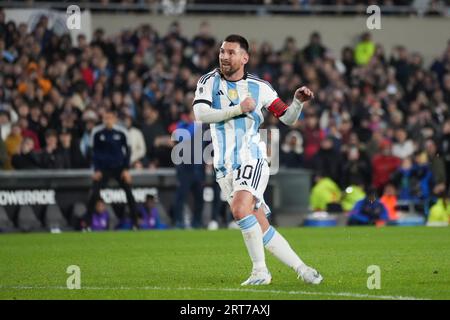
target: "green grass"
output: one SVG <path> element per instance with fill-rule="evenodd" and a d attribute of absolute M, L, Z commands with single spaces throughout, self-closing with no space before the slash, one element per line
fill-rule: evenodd
<path fill-rule="evenodd" d="M 240 232 L 235 230 L 205 231 L 158 231 L 48 234 L 0 234 L 0 299 L 284 299 L 366 299 L 400 297 L 438 299 L 450 299 L 450 228 L 400 227 L 372 228 L 279 228 L 281 232 L 306 263 L 318 269 L 324 277 L 324 282 L 318 286 L 307 285 L 297 279 L 294 272 L 267 254 L 267 262 L 273 277 L 273 284 L 261 287 L 241 287 L 240 283 L 249 275 L 251 265 Z M 78 265 L 81 270 L 81 290 L 67 290 L 66 285 L 67 275 L 66 270 L 69 265 Z M 366 268 L 370 265 L 378 265 L 381 269 L 381 290 L 369 290 L 366 285 L 369 275 Z"/>

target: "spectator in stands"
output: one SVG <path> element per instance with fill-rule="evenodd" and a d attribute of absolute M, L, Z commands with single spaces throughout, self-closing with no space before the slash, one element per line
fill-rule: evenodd
<path fill-rule="evenodd" d="M 367 65 L 370 61 L 375 53 L 376 46 L 375 45 L 371 38 L 371 34 L 368 32 L 364 32 L 361 36 L 360 42 L 356 45 L 354 55 L 355 53 L 355 61 L 357 65 Z"/>
<path fill-rule="evenodd" d="M 379 153 L 375 154 L 372 160 L 372 183 L 375 188 L 381 193 L 384 187 L 389 181 L 392 173 L 394 173 L 401 164 L 401 160 L 398 158 L 392 155 L 392 146 L 390 140 L 384 139 L 380 144 L 379 150 L 380 149 Z"/>
<path fill-rule="evenodd" d="M 58 135 L 56 130 L 50 129 L 45 132 L 45 142 L 46 144 L 40 155 L 40 167 L 46 169 L 60 169 L 64 168 L 63 160 L 60 156 L 57 151 L 58 147 Z"/>
<path fill-rule="evenodd" d="M 142 168 L 143 166 L 142 161 L 146 154 L 146 146 L 143 134 L 139 129 L 133 126 L 133 119 L 130 113 L 126 113 L 123 117 L 124 121 L 124 124 L 128 131 L 128 135 L 131 152 L 130 159 L 131 167 L 136 168 Z"/>
<path fill-rule="evenodd" d="M 398 128 L 395 132 L 395 141 L 392 148 L 392 155 L 398 158 L 403 159 L 407 157 L 412 156 L 414 152 L 414 145 L 412 141 L 413 140 L 408 139 L 408 135 L 405 129 L 403 128 Z"/>
<path fill-rule="evenodd" d="M 23 138 L 28 137 L 32 139 L 34 144 L 33 143 L 35 152 L 36 151 L 40 151 L 41 147 L 41 146 L 37 133 L 29 129 L 28 125 L 28 121 L 26 117 L 23 117 L 19 118 L 19 124 L 21 128 L 22 132 L 21 133 Z M 28 107 L 29 106 L 23 105 L 24 106 Z"/>
<path fill-rule="evenodd" d="M 6 162 L 5 169 L 9 170 L 13 168 L 11 162 L 13 155 L 20 153 L 20 148 L 22 140 L 21 127 L 16 123 L 11 126 L 11 131 L 5 141 L 6 150 L 8 157 L 7 164 Z"/>
<path fill-rule="evenodd" d="M 155 199 L 154 195 L 147 195 L 145 203 L 139 207 L 140 221 L 139 223 L 140 229 L 164 229 L 167 227 L 161 222 L 160 215 L 156 206 Z"/>
<path fill-rule="evenodd" d="M 42 113 L 41 106 L 36 103 L 32 103 L 30 107 L 30 112 L 28 118 L 28 128 L 37 134 L 41 145 L 45 145 L 45 134 L 46 128 L 44 128 L 41 124 L 41 115 Z"/>
<path fill-rule="evenodd" d="M 88 219 L 89 223 L 88 227 L 93 231 L 105 231 L 109 229 L 110 225 L 110 214 L 106 208 L 105 202 L 100 198 L 98 198 L 95 202 L 95 209 L 92 214 L 88 215 Z"/>
<path fill-rule="evenodd" d="M 412 72 L 409 62 L 409 56 L 407 50 L 402 46 L 398 46 L 394 48 L 390 63 L 394 67 L 396 74 L 396 79 L 403 88 L 406 88 L 408 84 L 409 78 Z"/>
<path fill-rule="evenodd" d="M 117 112 L 113 110 L 107 110 L 103 116 L 103 124 L 94 128 L 92 134 L 93 162 L 94 170 L 92 191 L 88 205 L 88 211 L 92 212 L 96 201 L 100 196 L 100 189 L 106 185 L 111 178 L 117 181 L 119 185 L 125 192 L 128 204 L 135 228 L 137 225 L 137 214 L 135 200 L 131 188 L 132 179 L 129 172 L 130 160 L 130 150 L 127 133 L 125 128 L 117 125 Z"/>
<path fill-rule="evenodd" d="M 341 186 L 345 188 L 352 185 L 362 185 L 363 189 L 368 188 L 370 184 L 371 174 L 371 167 L 370 163 L 362 153 L 356 145 L 352 145 L 344 154 L 344 159 L 342 162 L 342 170 L 340 174 L 341 180 Z"/>
<path fill-rule="evenodd" d="M 347 225 L 375 225 L 380 226 L 385 225 L 388 220 L 388 213 L 386 208 L 377 198 L 377 190 L 373 188 L 367 193 L 367 197 L 357 202 L 352 210 L 349 214 Z"/>
<path fill-rule="evenodd" d="M 411 157 L 407 157 L 402 160 L 401 166 L 397 170 L 392 176 L 391 179 L 398 191 L 398 199 L 406 201 L 415 201 L 418 199 L 420 192 L 420 183 L 417 169 L 414 165 L 413 161 Z"/>
<path fill-rule="evenodd" d="M 434 181 L 431 169 L 430 168 L 427 157 L 425 152 L 419 151 L 414 154 L 414 160 L 410 158 L 405 158 L 402 162 L 401 168 L 391 177 L 398 190 L 398 199 L 414 203 L 423 208 L 425 214 L 428 214 L 430 203 L 433 199 L 432 191 L 434 186 Z"/>
<path fill-rule="evenodd" d="M 331 206 L 340 206 L 341 197 L 342 195 L 341 191 L 339 187 L 333 180 L 318 173 L 315 178 L 316 182 L 311 191 L 310 198 L 310 206 L 313 211 L 326 211 Z"/>
<path fill-rule="evenodd" d="M 313 160 L 315 172 L 321 172 L 322 175 L 331 179 L 338 184 L 340 184 L 341 176 L 341 164 L 340 153 L 335 149 L 332 138 L 327 135 L 320 143 L 320 148 L 316 155 L 314 156 Z"/>
<path fill-rule="evenodd" d="M 368 143 L 370 140 L 372 136 L 372 132 L 378 130 L 377 126 L 379 125 L 379 116 L 376 114 L 369 115 L 371 114 L 363 116 L 362 115 L 361 120 L 359 126 L 355 131 L 357 135 L 359 140 L 363 143 Z M 349 137 L 351 134 L 350 132 Z"/>
<path fill-rule="evenodd" d="M 280 60 L 284 62 L 286 62 L 293 66 L 293 64 L 296 60 L 298 55 L 298 51 L 296 43 L 296 40 L 292 37 L 287 37 L 285 40 L 284 46 L 280 52 Z M 308 53 L 310 53 L 309 51 L 308 49 Z"/>
<path fill-rule="evenodd" d="M 394 185 L 395 184 L 389 183 L 384 187 L 384 189 L 381 199 L 380 197 L 380 202 L 386 207 L 388 214 L 388 218 L 391 222 L 392 221 L 398 220 L 397 205 L 397 198 L 396 189 Z"/>
<path fill-rule="evenodd" d="M 212 50 L 214 50 L 216 44 L 216 40 L 211 34 L 211 27 L 208 21 L 202 21 L 200 25 L 199 33 L 194 37 L 191 43 L 194 50 L 196 52 L 200 54 L 208 53 Z"/>
<path fill-rule="evenodd" d="M 313 32 L 310 36 L 310 40 L 308 45 L 304 48 L 302 52 L 304 57 L 306 61 L 310 63 L 316 61 L 314 60 L 319 59 L 323 58 L 326 51 L 326 49 L 322 44 L 321 35 L 317 32 Z"/>
<path fill-rule="evenodd" d="M 318 118 L 313 110 L 308 110 L 304 112 L 305 122 L 305 127 L 301 129 L 302 136 L 304 141 L 304 157 L 305 167 L 310 168 L 314 168 L 314 157 L 320 149 L 321 142 L 325 137 L 325 132 L 319 127 L 318 122 Z"/>
<path fill-rule="evenodd" d="M 78 141 L 72 142 L 73 138 L 71 132 L 68 130 L 63 128 L 59 135 L 59 141 L 60 145 L 56 152 L 57 157 L 59 158 L 62 164 L 62 169 L 72 169 L 87 168 L 88 166 L 80 150 Z"/>
<path fill-rule="evenodd" d="M 338 128 L 338 134 L 340 138 L 340 144 L 344 146 L 347 144 L 350 139 L 351 134 L 354 133 L 353 122 L 347 115 L 342 117 L 342 121 L 339 127 Z"/>
<path fill-rule="evenodd" d="M 84 124 L 84 131 L 81 137 L 80 142 L 80 150 L 84 159 L 85 159 L 86 163 L 91 163 L 92 159 L 92 145 L 91 134 L 93 129 L 98 121 L 98 117 L 96 113 L 92 110 L 85 110 L 82 116 L 82 120 Z"/>
<path fill-rule="evenodd" d="M 442 193 L 446 188 L 446 172 L 445 163 L 441 156 L 437 152 L 437 145 L 433 139 L 427 139 L 425 143 L 425 148 L 427 155 L 432 174 L 434 184 L 433 193 L 437 195 Z"/>
<path fill-rule="evenodd" d="M 372 136 L 365 146 L 365 149 L 370 162 L 374 155 L 379 153 L 380 151 L 380 147 L 382 143 L 386 138 L 384 135 L 384 131 L 382 130 L 376 130 L 378 131 L 374 131 Z"/>
<path fill-rule="evenodd" d="M 24 137 L 21 143 L 20 153 L 16 154 L 12 157 L 12 164 L 14 168 L 19 170 L 22 169 L 36 169 L 40 168 L 40 163 L 39 158 L 37 154 L 34 150 L 34 143 L 33 139 L 29 137 Z"/>
<path fill-rule="evenodd" d="M 345 68 L 344 73 L 344 74 L 346 81 L 350 81 L 351 80 L 352 72 L 356 65 L 355 63 L 354 56 L 354 52 L 352 48 L 350 47 L 344 47 L 341 52 L 341 62 Z"/>
<path fill-rule="evenodd" d="M 0 109 L 0 139 L 5 140 L 9 134 L 11 130 L 11 126 L 12 126 L 10 114 L 8 111 Z"/>
<path fill-rule="evenodd" d="M 282 166 L 289 168 L 300 168 L 303 163 L 303 140 L 300 132 L 296 130 L 291 130 L 286 136 L 283 143 L 281 147 L 280 161 Z"/>
<path fill-rule="evenodd" d="M 439 195 L 437 202 L 431 207 L 427 222 L 427 225 L 432 226 L 437 226 L 435 225 L 444 226 L 448 226 L 450 223 L 450 209 L 449 200 L 446 192 L 444 189 Z"/>
<path fill-rule="evenodd" d="M 147 153 L 146 154 L 146 163 L 150 168 L 154 168 L 160 165 L 161 159 L 162 158 L 161 154 L 165 152 L 165 150 L 169 149 L 173 143 L 170 138 L 167 131 L 163 126 L 161 122 L 160 115 L 159 111 L 154 107 L 148 104 L 144 104 L 143 111 L 143 122 L 142 131 L 145 140 Z"/>
<path fill-rule="evenodd" d="M 427 155 L 426 151 L 419 151 L 414 155 L 415 165 L 415 171 L 417 172 L 417 176 L 419 180 L 419 191 L 418 196 L 419 200 L 423 203 L 424 211 L 425 215 L 427 216 L 429 212 L 430 205 L 434 197 L 432 192 L 435 185 L 435 181 L 432 172 Z"/>

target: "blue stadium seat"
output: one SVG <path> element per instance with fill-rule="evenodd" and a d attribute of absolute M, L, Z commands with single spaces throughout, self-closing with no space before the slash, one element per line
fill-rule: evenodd
<path fill-rule="evenodd" d="M 389 220 L 388 225 L 399 226 L 420 226 L 425 225 L 426 221 L 426 220 L 425 216 L 418 215 L 414 214 L 407 214 L 409 215 L 404 215 L 404 216 L 395 221 L 390 221 Z"/>
<path fill-rule="evenodd" d="M 326 212 L 315 212 L 313 213 L 308 215 L 305 220 L 304 222 L 304 226 L 313 227 L 332 227 L 337 226 L 337 217 L 333 215 L 330 215 Z"/>

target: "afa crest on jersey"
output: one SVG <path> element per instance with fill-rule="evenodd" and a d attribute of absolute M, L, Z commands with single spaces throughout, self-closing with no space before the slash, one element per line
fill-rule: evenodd
<path fill-rule="evenodd" d="M 236 100 L 238 97 L 238 91 L 235 89 L 229 89 L 228 91 L 228 95 L 231 100 Z"/>

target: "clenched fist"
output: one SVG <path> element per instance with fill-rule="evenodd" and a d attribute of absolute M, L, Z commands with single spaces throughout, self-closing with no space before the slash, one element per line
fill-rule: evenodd
<path fill-rule="evenodd" d="M 242 112 L 245 113 L 252 112 L 256 107 L 256 102 L 253 98 L 249 97 L 248 97 L 244 99 L 240 104 Z"/>
<path fill-rule="evenodd" d="M 305 102 L 310 100 L 314 98 L 314 94 L 308 87 L 304 86 L 302 86 L 302 87 L 296 90 L 294 95 L 296 99 L 300 100 L 301 102 Z"/>

